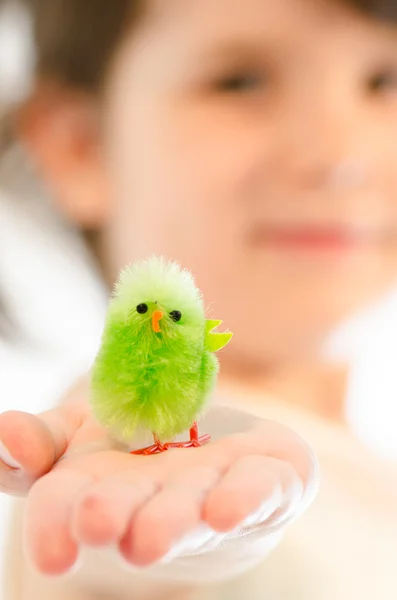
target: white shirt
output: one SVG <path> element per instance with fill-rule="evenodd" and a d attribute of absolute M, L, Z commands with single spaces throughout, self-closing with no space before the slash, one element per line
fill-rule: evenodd
<path fill-rule="evenodd" d="M 77 378 L 88 370 L 97 350 L 107 303 L 107 292 L 99 277 L 94 264 L 82 240 L 72 229 L 65 226 L 51 208 L 42 191 L 36 187 L 20 149 L 14 148 L 2 161 L 0 172 L 0 297 L 8 307 L 12 330 L 9 340 L 0 334 L 0 413 L 10 409 L 37 413 L 51 407 Z M 9 514 L 10 500 L 0 495 L 0 583 L 3 563 L 2 553 Z"/>

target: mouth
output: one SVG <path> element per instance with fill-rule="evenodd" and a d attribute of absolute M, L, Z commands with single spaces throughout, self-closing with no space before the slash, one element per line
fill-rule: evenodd
<path fill-rule="evenodd" d="M 160 333 L 161 331 L 160 322 L 163 317 L 164 317 L 164 313 L 159 310 L 157 310 L 153 312 L 152 317 L 152 328 L 155 333 Z"/>
<path fill-rule="evenodd" d="M 254 246 L 259 246 L 273 248 L 281 250 L 288 250 L 312 252 L 347 252 L 361 249 L 379 243 L 384 236 L 380 232 L 373 229 L 347 226 L 302 226 L 259 226 L 253 231 L 252 240 Z"/>

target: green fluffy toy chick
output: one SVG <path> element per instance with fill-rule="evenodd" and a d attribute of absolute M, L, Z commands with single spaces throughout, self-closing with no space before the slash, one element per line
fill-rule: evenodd
<path fill-rule="evenodd" d="M 224 347 L 232 337 L 232 333 L 213 333 L 222 321 L 206 320 L 202 297 L 191 274 L 173 262 L 168 262 L 163 258 L 154 257 L 148 260 L 136 263 L 121 272 L 110 303 L 100 348 L 93 366 L 91 385 L 91 403 L 97 420 L 122 440 L 132 440 L 137 433 L 152 433 L 155 444 L 133 454 L 152 454 L 166 450 L 171 447 L 197 447 L 208 441 L 210 436 L 198 437 L 197 420 L 214 388 L 219 367 L 215 353 Z M 190 442 L 174 443 L 168 441 L 190 428 Z"/>

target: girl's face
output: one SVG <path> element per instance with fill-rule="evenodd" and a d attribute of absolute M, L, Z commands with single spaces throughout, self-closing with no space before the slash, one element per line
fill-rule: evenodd
<path fill-rule="evenodd" d="M 104 233 L 104 248 L 112 278 L 126 262 L 155 253 L 172 257 L 193 271 L 214 317 L 221 317 L 236 335 L 229 351 L 241 360 L 261 363 L 300 356 L 316 350 L 332 327 L 393 285 L 397 275 L 397 39 L 395 31 L 362 17 L 344 3 L 314 0 L 154 0 L 145 20 L 121 47 L 109 78 L 106 98 L 105 143 L 113 201 Z"/>

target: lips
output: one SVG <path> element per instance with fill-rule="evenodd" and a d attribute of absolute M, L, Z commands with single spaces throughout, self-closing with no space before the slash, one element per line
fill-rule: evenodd
<path fill-rule="evenodd" d="M 376 242 L 379 237 L 374 231 L 348 227 L 300 226 L 285 227 L 281 226 L 274 227 L 270 226 L 258 227 L 253 234 L 253 240 L 255 245 L 265 245 L 287 249 L 320 250 L 344 250 L 352 249 L 367 245 Z"/>

